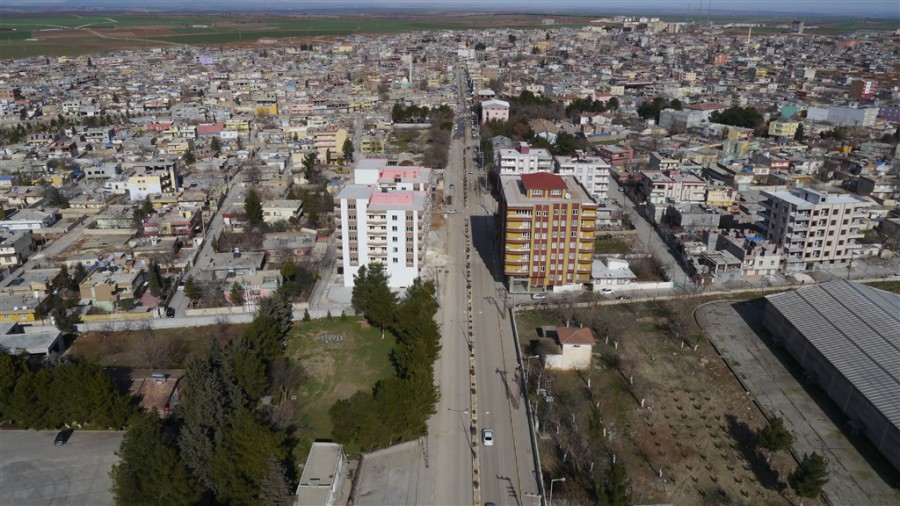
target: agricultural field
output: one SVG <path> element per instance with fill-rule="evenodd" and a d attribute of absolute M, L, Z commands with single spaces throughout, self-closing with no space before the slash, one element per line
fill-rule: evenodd
<path fill-rule="evenodd" d="M 540 16 L 453 16 L 449 17 L 415 16 L 398 17 L 348 16 L 311 17 L 307 16 L 217 15 L 146 15 L 124 14 L 96 15 L 59 14 L 55 15 L 5 15 L 0 22 L 0 58 L 14 58 L 41 55 L 74 55 L 98 51 L 171 45 L 237 44 L 254 43 L 263 38 L 312 38 L 367 33 L 390 33 L 433 30 L 462 30 L 493 27 L 539 28 L 541 20 Z M 554 26 L 581 26 L 588 22 L 588 18 L 563 18 L 568 23 Z"/>
<path fill-rule="evenodd" d="M 525 356 L 543 353 L 538 327 L 545 325 L 559 325 L 568 318 L 572 325 L 591 326 L 597 339 L 591 371 L 575 372 L 538 371 L 534 361 L 528 378 L 540 426 L 540 454 L 545 476 L 567 477 L 567 482 L 555 491 L 573 504 L 593 504 L 598 500 L 594 494 L 613 458 L 626 467 L 632 501 L 641 504 L 789 504 L 793 499 L 786 484 L 786 475 L 794 466 L 792 458 L 783 452 L 772 455 L 770 461 L 754 446 L 755 432 L 766 423 L 738 381 L 689 317 L 693 307 L 704 299 L 699 298 L 671 303 L 627 304 L 578 309 L 573 311 L 550 309 L 523 313 L 517 320 Z M 541 394 L 535 394 L 540 379 Z"/>

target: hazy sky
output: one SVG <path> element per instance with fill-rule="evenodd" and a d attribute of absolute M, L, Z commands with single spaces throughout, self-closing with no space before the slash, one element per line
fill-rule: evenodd
<path fill-rule="evenodd" d="M 676 14 L 697 13 L 702 3 L 704 15 L 709 4 L 708 0 L 497 0 L 487 2 L 482 0 L 220 0 L 213 2 L 193 2 L 181 0 L 1 0 L 0 7 L 11 8 L 50 6 L 57 8 L 103 7 L 112 9 L 183 10 L 238 10 L 257 11 L 270 10 L 307 12 L 325 10 L 358 10 L 362 11 L 410 9 L 459 10 L 480 10 L 510 12 L 587 13 L 620 12 Z M 900 0 L 712 0 L 711 15 L 737 13 L 764 15 L 845 15 L 860 17 L 900 18 Z"/>

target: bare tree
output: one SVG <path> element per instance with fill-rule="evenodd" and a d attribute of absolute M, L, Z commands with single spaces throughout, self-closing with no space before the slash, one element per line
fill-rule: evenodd
<path fill-rule="evenodd" d="M 556 304 L 553 307 L 553 312 L 560 320 L 567 327 L 571 325 L 575 319 L 577 312 L 576 301 L 577 303 L 577 295 L 571 292 L 564 292 L 558 296 Z"/>
<path fill-rule="evenodd" d="M 284 431 L 295 425 L 298 407 L 296 401 L 288 400 L 283 400 L 277 404 L 267 406 L 266 412 L 269 422 L 273 428 L 280 431 Z"/>
<path fill-rule="evenodd" d="M 140 324 L 131 341 L 129 352 L 130 357 L 135 363 L 148 368 L 157 368 L 167 366 L 178 361 L 179 355 L 179 348 L 172 340 L 158 337 L 154 333 L 150 320 L 144 320 Z"/>
<path fill-rule="evenodd" d="M 273 396 L 283 402 L 289 398 L 290 391 L 301 383 L 306 377 L 306 373 L 300 364 L 288 359 L 281 359 L 272 363 L 270 375 L 271 375 Z"/>

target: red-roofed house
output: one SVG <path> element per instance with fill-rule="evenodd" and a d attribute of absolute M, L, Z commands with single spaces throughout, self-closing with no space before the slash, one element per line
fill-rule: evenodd
<path fill-rule="evenodd" d="M 559 370 L 573 370 L 586 369 L 590 366 L 592 354 L 592 348 L 595 342 L 591 329 L 587 328 L 556 327 L 555 332 L 555 337 L 560 350 L 560 354 L 548 354 L 545 358 L 545 368 Z"/>

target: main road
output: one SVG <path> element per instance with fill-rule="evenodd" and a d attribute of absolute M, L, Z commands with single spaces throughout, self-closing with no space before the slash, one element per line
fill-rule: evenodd
<path fill-rule="evenodd" d="M 433 486 L 431 504 L 447 505 L 492 503 L 518 506 L 540 504 L 538 477 L 521 383 L 522 376 L 511 322 L 501 295 L 504 288 L 497 244 L 496 202 L 483 187 L 487 177 L 475 166 L 473 130 L 465 99 L 466 85 L 459 73 L 457 83 L 462 96 L 444 182 L 445 194 L 454 198 L 447 217 L 448 262 L 444 269 L 437 272 L 439 294 L 441 299 L 442 349 L 435 371 L 441 395 L 435 416 L 430 420 L 427 452 L 429 465 L 425 472 Z M 469 354 L 470 344 L 475 355 L 476 396 L 470 397 Z M 469 319 L 466 284 L 471 283 L 474 333 L 470 343 L 467 328 Z M 481 432 L 484 428 L 494 430 L 494 446 L 482 446 Z M 479 464 L 478 491 L 474 492 L 473 460 Z M 468 241 L 464 234 L 467 222 L 471 232 Z M 471 253 L 468 262 L 465 253 L 468 245 Z"/>

